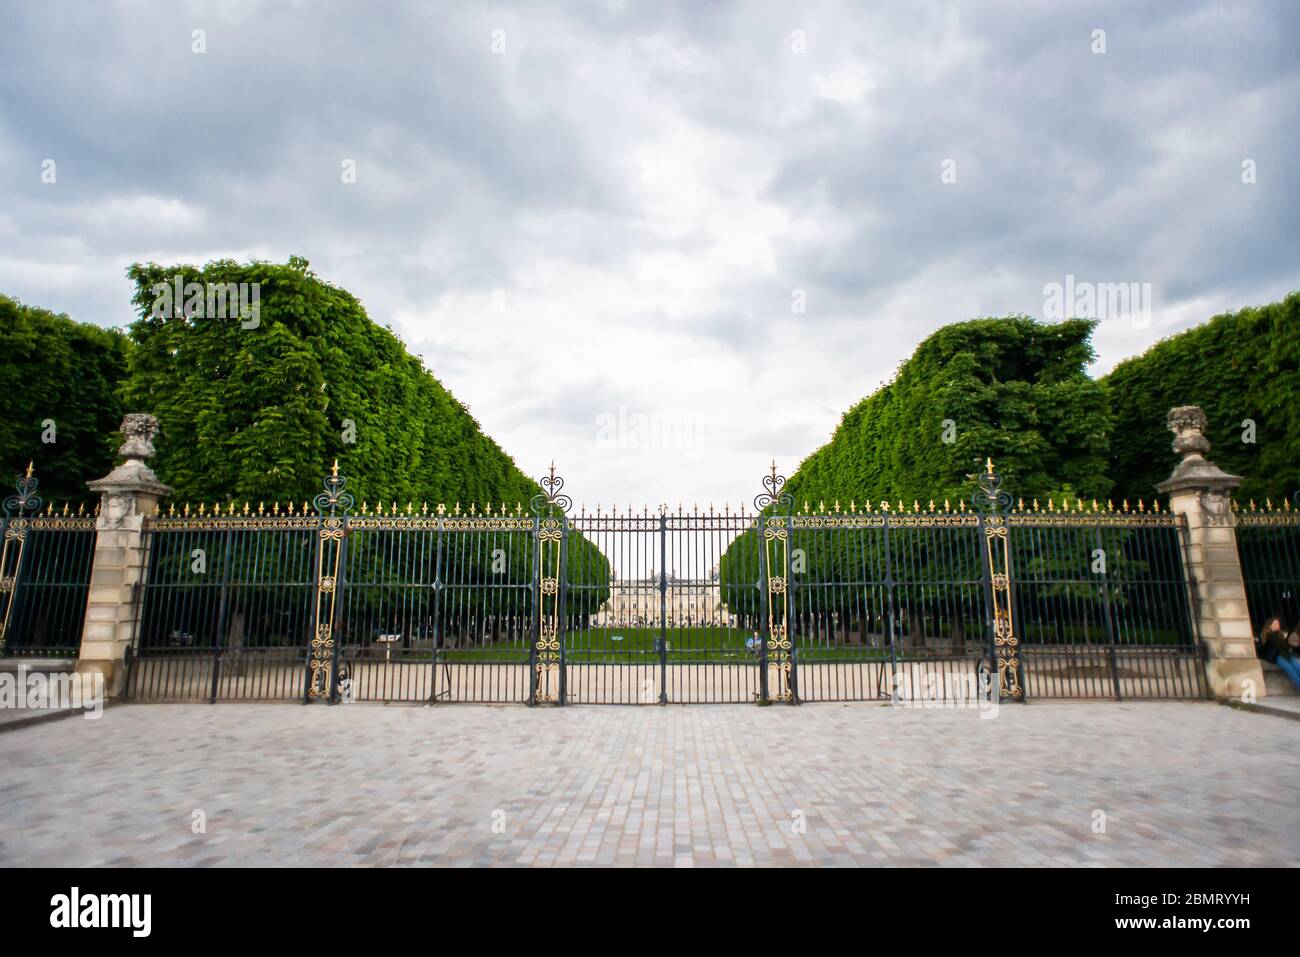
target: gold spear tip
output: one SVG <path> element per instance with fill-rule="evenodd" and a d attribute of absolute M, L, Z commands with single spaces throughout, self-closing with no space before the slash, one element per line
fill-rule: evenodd
<path fill-rule="evenodd" d="M 34 464 L 30 459 L 26 471 L 26 477 L 31 478 L 33 474 L 34 468 Z"/>
<path fill-rule="evenodd" d="M 335 458 L 333 463 L 332 470 L 332 477 L 337 477 L 339 469 L 338 460 L 339 459 Z"/>
<path fill-rule="evenodd" d="M 987 473 L 990 475 L 994 475 L 994 469 L 991 457 L 987 457 L 986 460 Z"/>

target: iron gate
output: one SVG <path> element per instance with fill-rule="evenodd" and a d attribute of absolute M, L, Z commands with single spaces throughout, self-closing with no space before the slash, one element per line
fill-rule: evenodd
<path fill-rule="evenodd" d="M 572 534 L 594 543 L 596 553 L 610 558 L 609 596 L 595 616 L 560 615 L 558 629 L 545 628 L 547 649 L 557 654 L 559 700 L 574 703 L 664 703 L 938 698 L 967 701 L 994 693 L 1013 700 L 1022 695 L 1022 672 L 1010 615 L 1005 520 L 998 510 L 1008 504 L 991 469 L 981 482 L 980 501 L 989 513 L 959 507 L 910 512 L 887 504 L 811 509 L 796 513 L 773 464 L 751 512 L 710 509 L 581 515 L 564 522 L 561 548 Z M 924 627 L 938 623 L 963 635 L 957 647 L 924 638 Z M 572 584 L 561 574 L 559 609 L 565 609 L 565 596 L 592 586 Z M 921 640 L 905 640 L 910 627 Z"/>
<path fill-rule="evenodd" d="M 1283 499 L 1279 507 L 1267 499 L 1261 508 L 1252 499 L 1245 508 L 1234 506 L 1237 544 L 1253 632 L 1258 635 L 1273 616 L 1279 618 L 1284 630 L 1289 633 L 1300 629 L 1300 493 L 1296 493 L 1294 508 L 1291 500 Z"/>
<path fill-rule="evenodd" d="M 39 485 L 30 462 L 25 474 L 16 482 L 16 494 L 6 497 L 0 517 L 0 656 L 75 658 L 80 645 L 96 537 L 96 514 L 86 514 L 82 506 L 75 512 L 67 505 L 57 512 L 51 502 L 42 513 L 43 498 L 37 493 Z"/>
<path fill-rule="evenodd" d="M 794 503 L 774 465 L 750 509 L 575 510 L 553 466 L 529 506 L 357 508 L 336 466 L 312 508 L 173 510 L 149 520 L 150 560 L 127 694 L 140 699 L 574 703 L 644 704 L 850 700 L 962 701 L 1070 696 L 1200 697 L 1206 694 L 1181 565 L 1182 526 L 1175 516 L 1124 509 L 1013 505 L 989 461 L 971 503 Z M 1109 552 L 1110 566 L 1094 564 L 1098 549 Z"/>

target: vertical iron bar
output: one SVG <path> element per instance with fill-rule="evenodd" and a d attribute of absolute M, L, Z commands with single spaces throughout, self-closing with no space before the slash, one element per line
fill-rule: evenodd
<path fill-rule="evenodd" d="M 769 704 L 768 647 L 770 632 L 769 622 L 770 584 L 770 573 L 767 543 L 763 533 L 763 512 L 759 510 L 756 516 L 754 530 L 760 555 L 758 588 L 759 594 L 760 649 L 759 656 L 759 704 Z"/>
<path fill-rule="evenodd" d="M 893 561 L 889 520 L 891 514 L 886 510 L 882 510 L 883 522 L 883 551 L 886 593 L 886 618 L 890 655 L 890 702 L 898 703 L 897 693 L 898 688 L 897 675 L 897 636 L 895 598 L 895 582 L 893 574 Z"/>
<path fill-rule="evenodd" d="M 667 517 L 666 512 L 661 509 L 659 517 L 660 559 L 661 574 L 660 579 L 660 622 L 658 644 L 660 671 L 660 688 L 659 703 L 666 706 L 667 700 L 666 686 L 667 672 L 666 593 Z"/>
<path fill-rule="evenodd" d="M 558 579 L 555 606 L 555 616 L 556 635 L 559 644 L 558 685 L 558 704 L 564 707 L 567 703 L 567 661 L 566 650 L 568 629 L 565 622 L 567 591 L 566 580 L 568 576 L 567 559 L 568 520 L 562 509 L 559 518 L 560 537 L 556 545 L 559 552 L 557 560 Z"/>
<path fill-rule="evenodd" d="M 1116 639 L 1112 617 L 1113 611 L 1110 595 L 1109 575 L 1111 568 L 1110 556 L 1107 554 L 1100 526 L 1094 528 L 1094 540 L 1101 553 L 1103 561 L 1103 569 L 1101 581 L 1101 589 L 1106 626 L 1108 657 L 1111 674 L 1113 691 L 1116 700 L 1122 700 L 1116 656 Z"/>
<path fill-rule="evenodd" d="M 534 566 L 530 586 L 531 607 L 530 612 L 529 670 L 530 679 L 528 704 L 534 707 L 537 703 L 539 676 L 538 671 L 539 659 L 537 646 L 541 638 L 540 580 L 544 573 L 544 544 L 541 539 L 541 517 L 535 514 L 532 519 L 532 535 Z"/>
<path fill-rule="evenodd" d="M 792 618 L 792 597 L 794 586 L 791 570 L 792 566 L 791 553 L 794 541 L 793 522 L 793 515 L 787 514 L 785 519 L 786 541 L 783 549 L 784 559 L 783 575 L 785 579 L 785 588 L 782 599 L 785 628 L 785 638 L 789 643 L 788 656 L 789 668 L 788 679 L 791 706 L 799 704 L 797 677 L 797 643 L 795 639 Z"/>
<path fill-rule="evenodd" d="M 227 629 L 228 596 L 231 550 L 231 531 L 228 527 L 223 534 L 223 548 L 222 581 L 219 599 L 218 626 L 214 644 L 212 675 L 209 703 L 215 703 L 218 693 L 221 666 L 222 644 Z M 186 561 L 189 556 L 182 555 L 182 562 Z"/>

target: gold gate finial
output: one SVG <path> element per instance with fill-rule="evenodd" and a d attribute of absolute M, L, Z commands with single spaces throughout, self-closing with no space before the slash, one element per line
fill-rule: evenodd
<path fill-rule="evenodd" d="M 337 458 L 335 458 L 332 468 L 332 477 L 337 477 L 339 469 L 338 462 Z"/>
<path fill-rule="evenodd" d="M 26 471 L 26 477 L 30 479 L 33 475 L 34 468 L 33 463 L 30 459 Z"/>
<path fill-rule="evenodd" d="M 987 457 L 986 460 L 987 473 L 990 475 L 994 475 L 994 469 L 991 457 Z"/>

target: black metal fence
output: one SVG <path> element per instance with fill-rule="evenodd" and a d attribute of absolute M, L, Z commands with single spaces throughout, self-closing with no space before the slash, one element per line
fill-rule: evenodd
<path fill-rule="evenodd" d="M 529 700 L 533 618 L 535 549 L 531 518 L 500 513 L 491 515 L 424 517 L 404 516 L 351 518 L 347 523 L 346 556 L 343 565 L 346 582 L 336 634 L 340 642 L 344 690 L 350 700 L 523 702 Z"/>
<path fill-rule="evenodd" d="M 321 522 L 318 516 L 287 515 L 257 516 L 230 514 L 160 517 L 150 521 L 147 575 L 126 696 L 142 700 L 283 700 L 303 697 L 308 645 L 318 584 L 314 562 Z"/>
<path fill-rule="evenodd" d="M 1185 525 L 1180 516 L 1167 513 L 1138 513 L 1085 507 L 1076 502 L 1073 512 L 1013 512 L 1009 518 L 1017 627 L 1030 697 L 1201 698 L 1209 695 L 1201 646 L 1194 631 L 1188 585 L 1184 571 Z"/>
<path fill-rule="evenodd" d="M 965 509 L 906 507 L 885 502 L 858 512 L 855 502 L 842 514 L 835 504 L 832 514 L 813 514 L 808 506 L 791 518 L 789 609 L 798 696 L 802 700 L 850 700 L 881 699 L 972 700 L 991 695 L 996 655 L 991 644 L 991 580 L 985 553 L 985 531 L 982 517 Z"/>
<path fill-rule="evenodd" d="M 6 498 L 0 521 L 0 656 L 69 658 L 77 655 L 85 613 L 96 535 L 94 515 L 64 507 L 57 511 L 52 504 L 42 509 L 43 501 L 37 493 L 38 483 L 30 469 L 16 483 L 17 493 Z"/>
<path fill-rule="evenodd" d="M 1253 631 L 1259 635 L 1269 618 L 1278 617 L 1288 633 L 1300 628 L 1300 511 L 1285 500 L 1279 509 L 1269 502 L 1261 509 L 1252 502 L 1236 511 L 1236 537 Z"/>
<path fill-rule="evenodd" d="M 238 510 L 160 516 L 149 521 L 149 571 L 127 693 L 138 700 L 293 700 L 667 704 L 672 703 L 870 700 L 955 702 L 1032 697 L 1203 697 L 1208 693 L 1183 570 L 1184 527 L 1175 515 L 1080 505 L 1014 508 L 990 467 L 974 505 L 884 503 L 795 509 L 774 470 L 750 513 L 744 509 L 571 513 L 553 472 L 529 506 L 352 513 L 344 479 L 332 475 L 310 514 Z"/>

